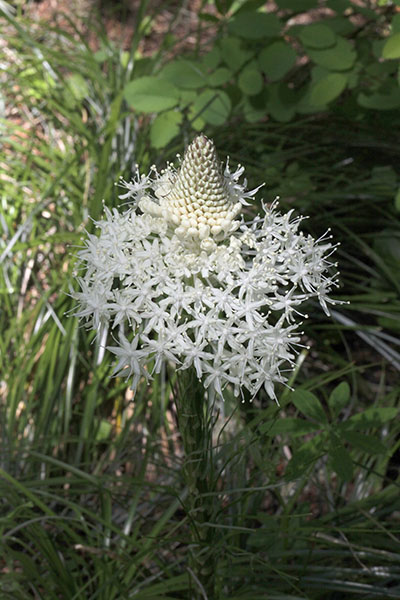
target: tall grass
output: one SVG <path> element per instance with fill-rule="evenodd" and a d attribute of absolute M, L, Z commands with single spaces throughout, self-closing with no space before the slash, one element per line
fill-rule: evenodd
<path fill-rule="evenodd" d="M 1 79 L 9 117 L 1 129 L 1 252 L 0 525 L 1 530 L 0 587 L 2 599 L 186 599 L 199 583 L 188 565 L 186 494 L 181 478 L 182 446 L 177 431 L 173 400 L 174 374 L 159 379 L 132 398 L 124 381 L 110 378 L 111 362 L 98 341 L 76 326 L 69 295 L 75 252 L 82 234 L 101 213 L 103 200 L 108 207 L 118 204 L 116 182 L 121 174 L 127 179 L 136 160 L 146 169 L 156 157 L 149 151 L 147 125 L 125 107 L 121 93 L 126 82 L 152 68 L 160 58 L 142 59 L 136 51 L 150 14 L 146 2 L 140 2 L 135 36 L 129 54 L 119 49 L 98 29 L 101 53 L 94 53 L 72 20 L 68 30 L 26 23 L 21 15 L 4 19 L 1 26 L 7 42 Z M 235 126 L 231 132 L 209 131 L 225 154 L 248 166 L 253 184 L 267 180 L 267 200 L 279 193 L 282 203 L 312 216 L 306 225 L 316 235 L 330 227 L 341 246 L 338 253 L 343 285 L 337 294 L 352 303 L 333 312 L 333 322 L 317 316 L 304 328 L 312 350 L 302 353 L 291 385 L 316 395 L 327 417 L 318 424 L 297 408 L 290 391 L 281 389 L 280 408 L 261 395 L 254 404 L 239 405 L 229 394 L 217 417 L 214 457 L 219 478 L 212 496 L 213 520 L 203 526 L 215 529 L 214 559 L 221 599 L 292 599 L 400 598 L 398 423 L 395 417 L 399 394 L 399 223 L 394 200 L 399 185 L 397 144 L 388 119 L 379 125 L 350 126 L 347 117 L 333 114 L 327 119 L 311 118 L 284 125 Z M 347 478 L 326 447 L 338 426 L 358 415 L 364 419 L 362 434 L 375 441 L 374 449 L 356 437 L 344 447 L 353 469 Z"/>

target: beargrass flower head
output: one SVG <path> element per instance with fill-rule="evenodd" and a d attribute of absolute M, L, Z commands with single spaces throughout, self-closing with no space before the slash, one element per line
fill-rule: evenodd
<path fill-rule="evenodd" d="M 202 134 L 190 144 L 177 170 L 170 163 L 161 173 L 153 166 L 149 175 L 141 175 L 137 167 L 133 180 L 121 183 L 125 190 L 119 197 L 129 204 L 124 211 L 105 209 L 104 218 L 96 223 L 100 235 L 88 235 L 84 247 L 78 253 L 82 275 L 78 279 L 81 291 L 72 293 L 80 305 L 75 314 L 86 321 L 88 327 L 100 331 L 108 328 L 115 343 L 107 348 L 116 356 L 115 375 L 128 377 L 134 390 L 142 379 L 149 380 L 167 362 L 179 370 L 193 368 L 205 386 L 222 396 L 225 386 L 231 386 L 237 396 L 246 388 L 253 398 L 263 386 L 270 398 L 275 398 L 275 383 L 285 383 L 301 344 L 300 324 L 306 316 L 301 305 L 316 298 L 328 315 L 329 291 L 336 285 L 335 265 L 329 259 L 335 248 L 328 234 L 316 241 L 300 230 L 302 217 L 295 217 L 292 211 L 281 215 L 276 201 L 270 206 L 262 205 L 262 213 L 246 223 L 243 217 L 243 206 L 248 205 L 259 188 L 247 192 L 245 180 L 241 182 L 243 167 L 231 172 L 228 162 L 224 168 L 218 159 L 214 143 Z"/>

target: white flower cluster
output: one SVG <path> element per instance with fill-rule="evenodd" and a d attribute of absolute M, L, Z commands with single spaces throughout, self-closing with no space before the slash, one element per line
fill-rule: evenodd
<path fill-rule="evenodd" d="M 328 273 L 334 265 L 328 260 L 335 247 L 324 237 L 317 241 L 299 231 L 302 218 L 292 218 L 292 211 L 283 215 L 278 212 L 276 202 L 270 207 L 263 206 L 264 214 L 247 223 L 238 218 L 241 207 L 258 190 L 246 191 L 246 181 L 239 183 L 243 168 L 231 173 L 227 164 L 224 171 L 217 158 L 213 142 L 201 134 L 190 145 L 178 170 L 169 165 L 160 175 L 154 167 L 149 176 L 137 176 L 132 182 L 123 182 L 127 192 L 119 197 L 133 202 L 125 212 L 105 210 L 105 218 L 96 223 L 101 235 L 89 235 L 78 255 L 86 274 L 78 278 L 82 291 L 72 293 L 79 303 L 76 315 L 87 320 L 89 327 L 99 331 L 105 326 L 113 330 L 117 345 L 107 348 L 118 357 L 114 374 L 131 378 L 133 390 L 141 380 L 159 372 L 164 361 L 175 364 L 177 369 L 194 368 L 206 388 L 212 387 L 221 397 L 225 387 L 230 384 L 237 396 L 245 387 L 253 397 L 263 385 L 270 398 L 275 398 L 274 383 L 287 381 L 285 373 L 296 360 L 296 346 L 300 345 L 299 322 L 307 316 L 299 312 L 300 305 L 311 298 L 317 298 L 327 314 L 327 294 L 337 280 Z"/>

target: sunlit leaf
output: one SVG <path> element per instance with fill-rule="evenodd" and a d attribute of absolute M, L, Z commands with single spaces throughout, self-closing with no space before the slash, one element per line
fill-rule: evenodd
<path fill-rule="evenodd" d="M 197 62 L 188 60 L 178 59 L 166 64 L 160 72 L 158 76 L 169 81 L 178 87 L 193 89 L 197 89 L 205 84 L 205 75 L 202 69 Z"/>
<path fill-rule="evenodd" d="M 126 85 L 124 92 L 124 97 L 129 105 L 135 109 L 146 113 L 155 112 L 159 112 L 173 107 L 177 105 L 179 100 L 179 92 L 177 87 L 169 81 L 153 76 L 145 76 L 134 80 Z"/>
<path fill-rule="evenodd" d="M 214 125 L 220 125 L 224 124 L 229 116 L 231 108 L 231 102 L 228 95 L 222 90 L 207 89 L 199 95 L 193 104 L 190 112 L 191 118 L 196 117 L 196 118 L 200 117 L 207 123 Z"/>
<path fill-rule="evenodd" d="M 339 73 L 332 73 L 321 79 L 310 89 L 310 97 L 311 103 L 317 106 L 324 106 L 340 95 L 346 87 L 347 77 Z"/>
<path fill-rule="evenodd" d="M 175 137 L 179 134 L 180 129 L 179 127 L 183 119 L 181 111 L 171 110 L 162 113 L 157 116 L 151 124 L 150 133 L 150 137 L 151 145 L 155 148 L 163 148 Z"/>
<path fill-rule="evenodd" d="M 326 49 L 308 49 L 309 57 L 317 64 L 331 70 L 340 71 L 350 69 L 353 65 L 356 58 L 356 54 L 352 46 L 349 41 L 339 36 L 335 45 Z"/>
<path fill-rule="evenodd" d="M 307 25 L 302 29 L 299 36 L 301 41 L 306 47 L 311 48 L 328 48 L 334 45 L 336 41 L 336 36 L 332 29 L 323 24 L 319 23 L 312 23 L 314 24 Z"/>
<path fill-rule="evenodd" d="M 256 95 L 262 91 L 263 85 L 263 80 L 259 70 L 257 70 L 254 66 L 250 65 L 240 73 L 238 80 L 238 84 L 243 93 L 250 96 Z"/>
<path fill-rule="evenodd" d="M 296 53 L 291 45 L 283 41 L 276 41 L 262 50 L 259 56 L 259 62 L 260 66 L 263 71 L 271 81 L 276 81 L 284 77 L 289 70 L 293 67 L 296 61 Z"/>
<path fill-rule="evenodd" d="M 395 59 L 400 58 L 400 32 L 394 34 L 387 39 L 382 49 L 382 57 L 386 59 Z"/>

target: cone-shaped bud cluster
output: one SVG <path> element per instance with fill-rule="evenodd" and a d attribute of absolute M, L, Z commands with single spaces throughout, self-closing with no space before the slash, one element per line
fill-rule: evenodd
<path fill-rule="evenodd" d="M 158 215 L 162 215 L 174 228 L 177 236 L 184 239 L 198 240 L 207 246 L 207 240 L 220 241 L 239 227 L 239 222 L 234 220 L 241 210 L 241 204 L 236 196 L 231 193 L 227 179 L 223 174 L 221 164 L 218 159 L 214 143 L 203 135 L 198 135 L 187 149 L 181 165 L 177 173 L 169 173 L 169 185 L 162 184 L 156 194 L 159 200 L 159 206 L 155 207 L 153 203 L 146 198 L 140 203 L 140 209 L 153 215 L 155 208 Z"/>

